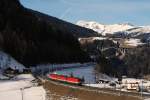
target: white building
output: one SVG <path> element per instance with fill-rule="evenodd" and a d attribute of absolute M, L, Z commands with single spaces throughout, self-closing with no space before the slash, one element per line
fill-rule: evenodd
<path fill-rule="evenodd" d="M 139 84 L 141 80 L 136 79 L 132 78 L 126 78 L 122 79 L 122 86 L 128 90 L 135 90 L 139 89 Z"/>
<path fill-rule="evenodd" d="M 123 78 L 122 81 L 122 86 L 128 90 L 136 90 L 143 89 L 149 91 L 150 89 L 150 81 L 149 81 L 142 79 L 128 78 Z"/>

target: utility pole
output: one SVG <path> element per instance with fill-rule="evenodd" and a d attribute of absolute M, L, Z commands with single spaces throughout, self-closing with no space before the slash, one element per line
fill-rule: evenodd
<path fill-rule="evenodd" d="M 44 76 L 44 72 L 42 68 L 42 79 Z"/>
<path fill-rule="evenodd" d="M 21 92 L 21 94 L 22 100 L 24 100 L 23 93 L 23 88 L 20 88 Z"/>
<path fill-rule="evenodd" d="M 50 73 L 50 66 L 47 68 L 49 68 L 49 72 L 47 73 Z"/>
<path fill-rule="evenodd" d="M 121 84 L 118 85 L 120 85 L 119 89 L 120 87 L 119 96 L 121 96 Z"/>
<path fill-rule="evenodd" d="M 141 81 L 141 100 L 143 97 L 143 81 Z"/>

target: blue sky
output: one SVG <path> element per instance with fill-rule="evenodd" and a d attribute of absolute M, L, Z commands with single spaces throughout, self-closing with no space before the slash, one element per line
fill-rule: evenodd
<path fill-rule="evenodd" d="M 58 17 L 59 18 L 70 22 L 75 23 L 79 20 L 97 21 L 98 22 L 106 24 L 123 23 L 127 23 L 127 22 L 138 25 L 150 25 L 150 0 L 20 0 L 23 5 L 28 8 L 42 12 L 52 16 Z"/>

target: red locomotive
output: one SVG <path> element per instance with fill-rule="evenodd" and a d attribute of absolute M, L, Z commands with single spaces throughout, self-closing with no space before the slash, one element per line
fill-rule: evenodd
<path fill-rule="evenodd" d="M 82 80 L 82 79 L 71 76 L 60 75 L 56 74 L 49 74 L 48 77 L 49 79 L 62 82 L 69 83 L 70 84 L 81 85 L 83 81 Z"/>

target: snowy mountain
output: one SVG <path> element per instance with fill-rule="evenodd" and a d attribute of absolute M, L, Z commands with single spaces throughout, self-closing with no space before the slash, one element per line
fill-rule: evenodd
<path fill-rule="evenodd" d="M 140 27 L 137 27 L 129 29 L 125 31 L 119 32 L 114 33 L 114 37 L 123 37 L 136 38 L 140 39 L 145 42 L 149 42 L 150 40 L 150 26 L 144 26 Z"/>
<path fill-rule="evenodd" d="M 108 35 L 108 34 L 114 37 L 121 38 L 126 37 L 131 38 L 135 38 L 140 39 L 144 42 L 150 42 L 150 26 L 135 26 L 131 24 L 127 23 L 123 24 L 116 24 L 108 25 L 102 24 L 92 21 L 79 21 L 78 20 L 77 25 L 91 29 L 92 29 L 100 34 L 104 36 Z"/>
<path fill-rule="evenodd" d="M 150 33 L 150 27 L 148 26 L 143 26 L 141 27 L 136 27 L 123 31 L 116 32 L 113 34 L 121 34 L 124 35 L 122 34 L 126 35 L 135 36 L 133 37 L 140 35 Z"/>
<path fill-rule="evenodd" d="M 133 25 L 128 23 L 122 24 L 116 24 L 108 25 L 102 24 L 92 21 L 79 21 L 78 20 L 77 25 L 87 28 L 91 29 L 105 36 L 105 35 L 109 34 L 113 34 L 117 32 L 123 31 L 136 27 L 134 26 Z"/>

